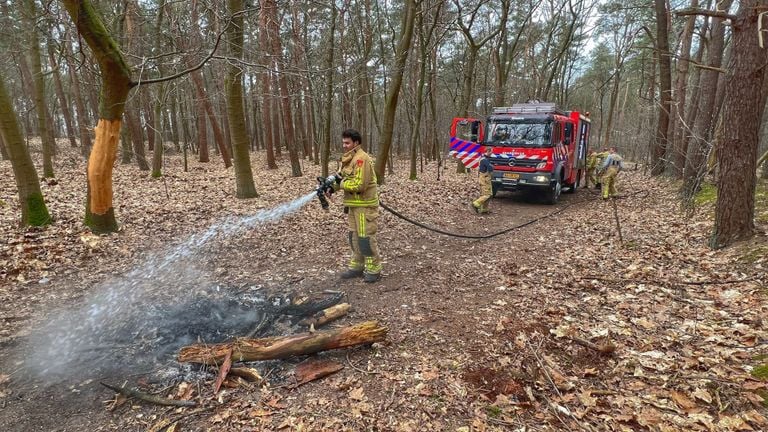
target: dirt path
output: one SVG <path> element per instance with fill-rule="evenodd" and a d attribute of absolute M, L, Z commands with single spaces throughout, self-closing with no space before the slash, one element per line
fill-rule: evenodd
<path fill-rule="evenodd" d="M 648 189 L 654 200 L 638 194 L 619 202 L 626 244 L 618 245 L 609 206 L 583 190 L 554 206 L 532 203 L 505 193 L 492 202 L 492 215 L 478 217 L 468 209 L 469 200 L 476 192 L 473 180 L 447 172 L 442 180 L 425 179 L 418 183 L 392 178 L 382 190 L 382 200 L 410 217 L 455 233 L 486 234 L 535 219 L 569 205 L 562 213 L 490 240 L 457 239 L 423 230 L 382 211 L 380 241 L 384 258 L 384 278 L 379 284 L 337 280 L 346 250 L 346 227 L 337 206 L 327 213 L 313 205 L 280 222 L 213 244 L 199 267 L 227 291 L 250 286 L 262 292 L 317 294 L 329 289 L 344 291 L 355 310 L 340 324 L 376 319 L 391 329 L 386 344 L 323 355 L 347 366 L 338 374 L 298 388 L 227 389 L 217 400 L 206 381 L 192 396 L 214 410 L 183 420 L 185 430 L 459 430 L 505 430 L 525 426 L 533 430 L 577 429 L 579 423 L 595 427 L 642 429 L 651 424 L 676 424 L 686 430 L 732 430 L 718 424 L 739 421 L 759 427 L 760 415 L 752 401 L 763 385 L 748 378 L 754 356 L 762 353 L 768 329 L 759 317 L 767 313 L 759 275 L 734 262 L 733 255 L 708 253 L 705 247 L 707 225 L 687 224 L 672 213 L 666 190 L 629 173 L 636 190 Z M 168 180 L 175 205 L 146 204 L 146 218 L 126 217 L 126 234 L 99 240 L 94 247 L 71 232 L 80 261 L 72 257 L 69 275 L 53 264 L 50 284 L 16 284 L 3 292 L 2 316 L 27 316 L 5 322 L 0 375 L 17 369 L 14 358 L 34 323 L 44 321 L 48 310 L 82 302 L 84 294 L 111 275 L 125 273 L 165 244 L 175 244 L 226 214 L 248 214 L 295 196 L 306 187 L 306 179 L 280 178 L 272 182 L 281 186 L 256 202 L 244 203 L 214 192 L 227 186 L 199 179 L 200 175 Z M 145 430 L 174 412 L 130 402 L 110 412 L 102 402 L 113 396 L 93 380 L 46 385 L 14 378 L 0 386 L 0 430 Z M 256 365 L 276 386 L 289 381 L 295 359 L 277 364 Z M 570 341 L 571 336 L 614 346 L 616 354 L 604 356 Z M 742 284 L 686 286 L 684 291 L 675 280 L 750 280 Z M 135 206 L 142 201 L 125 190 L 122 200 Z M 195 214 L 201 202 L 222 203 L 208 206 L 207 214 Z M 86 263 L 96 259 L 99 271 L 89 272 Z M 174 395 L 180 382 L 176 382 L 163 393 Z M 144 185 L 162 192 L 159 184 Z M 31 270 L 28 279 L 40 277 Z"/>

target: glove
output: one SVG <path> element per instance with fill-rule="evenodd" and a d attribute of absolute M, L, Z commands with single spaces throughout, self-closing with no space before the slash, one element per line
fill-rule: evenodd
<path fill-rule="evenodd" d="M 342 177 L 337 173 L 330 175 L 326 178 L 321 177 L 317 177 L 318 182 L 318 186 L 317 190 L 318 194 L 330 195 L 335 191 L 334 184 L 340 184 Z"/>
<path fill-rule="evenodd" d="M 341 176 L 337 173 L 324 178 L 319 176 L 317 177 L 318 185 L 316 189 L 316 193 L 321 205 L 324 210 L 328 210 L 329 206 L 329 203 L 327 199 L 334 191 L 334 184 L 338 184 L 341 180 Z"/>

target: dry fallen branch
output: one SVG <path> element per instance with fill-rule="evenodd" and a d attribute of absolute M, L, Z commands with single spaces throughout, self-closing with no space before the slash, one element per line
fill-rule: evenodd
<path fill-rule="evenodd" d="M 300 325 L 318 327 L 337 319 L 347 314 L 351 307 L 349 303 L 340 303 L 316 313 L 311 317 L 305 319 L 299 322 Z"/>
<path fill-rule="evenodd" d="M 249 382 L 261 383 L 265 380 L 255 369 L 246 367 L 234 367 L 229 370 L 229 375 L 237 376 L 242 378 Z"/>
<path fill-rule="evenodd" d="M 214 394 L 218 393 L 231 368 L 232 364 L 232 350 L 230 349 L 226 354 L 222 365 L 220 368 L 218 376 L 215 383 L 214 390 Z"/>
<path fill-rule="evenodd" d="M 197 405 L 195 401 L 176 400 L 148 394 L 140 391 L 134 388 L 120 387 L 101 382 L 100 384 L 114 391 L 127 397 L 131 397 L 153 404 L 165 406 L 192 407 Z"/>
<path fill-rule="evenodd" d="M 567 336 L 570 340 L 582 346 L 598 352 L 604 355 L 609 355 L 615 352 L 616 346 L 610 342 L 606 342 L 599 345 L 586 340 L 579 337 L 571 336 Z"/>
<path fill-rule="evenodd" d="M 232 342 L 213 345 L 193 345 L 182 348 L 177 359 L 181 362 L 187 362 L 209 364 L 220 364 L 225 358 L 231 348 L 233 361 L 253 361 L 281 359 L 299 355 L 305 355 L 327 350 L 342 348 L 381 341 L 386 337 L 388 329 L 379 325 L 376 321 L 369 321 L 354 326 L 344 327 L 333 331 L 257 339 L 237 339 Z"/>
<path fill-rule="evenodd" d="M 339 371 L 345 367 L 342 364 L 331 360 L 319 360 L 311 359 L 298 364 L 294 373 L 296 380 L 295 388 L 311 381 L 319 379 Z"/>

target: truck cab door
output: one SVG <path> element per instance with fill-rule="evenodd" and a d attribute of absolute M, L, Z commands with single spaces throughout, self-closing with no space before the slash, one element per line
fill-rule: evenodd
<path fill-rule="evenodd" d="M 460 140 L 473 142 L 475 143 L 482 142 L 484 138 L 484 130 L 483 123 L 481 120 L 473 118 L 454 118 L 451 127 L 451 138 L 456 138 Z"/>

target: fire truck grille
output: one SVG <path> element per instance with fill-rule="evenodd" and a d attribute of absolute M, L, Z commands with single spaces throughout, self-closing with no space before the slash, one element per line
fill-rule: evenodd
<path fill-rule="evenodd" d="M 492 158 L 491 161 L 492 164 L 498 166 L 504 166 L 524 168 L 535 168 L 542 160 L 536 159 L 528 159 L 506 158 Z"/>

